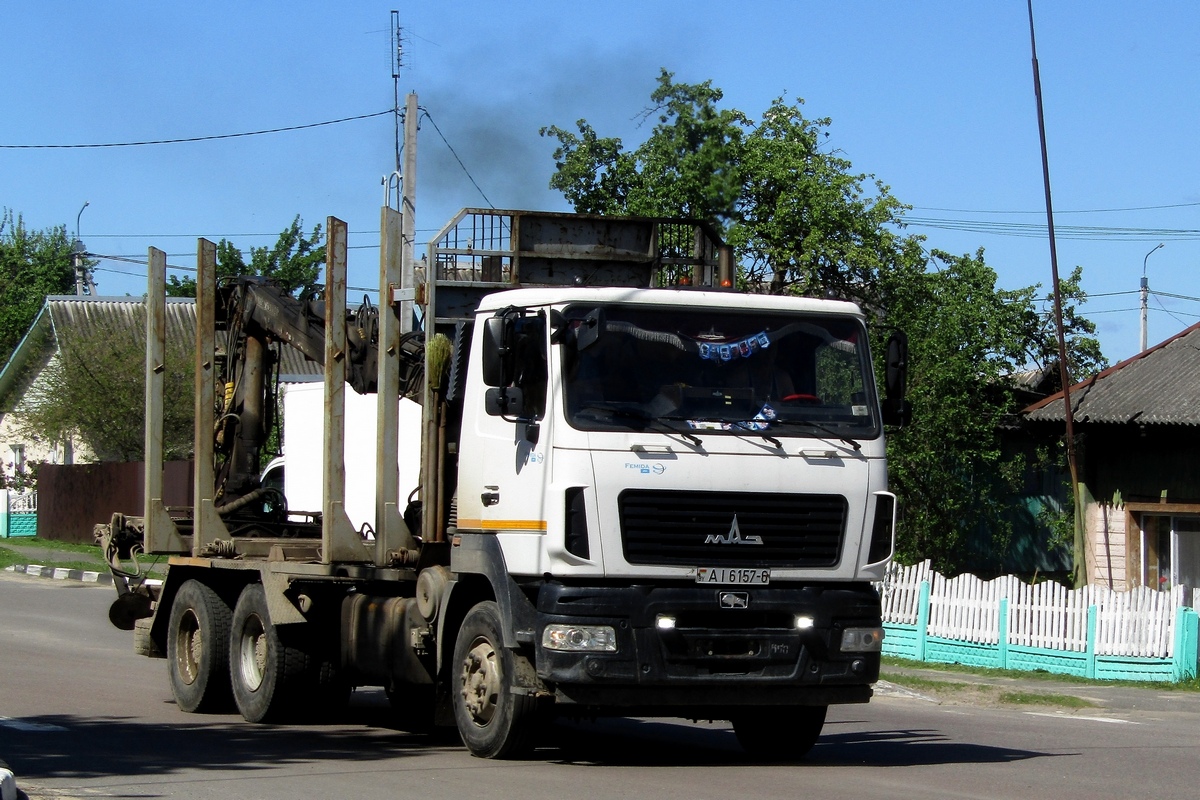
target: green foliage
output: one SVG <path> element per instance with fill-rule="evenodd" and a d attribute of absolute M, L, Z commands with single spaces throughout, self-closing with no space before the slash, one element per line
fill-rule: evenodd
<path fill-rule="evenodd" d="M 625 152 L 620 138 L 600 138 L 584 119 L 577 122 L 578 135 L 556 126 L 543 127 L 540 134 L 558 139 L 559 145 L 554 154 L 556 169 L 549 186 L 562 192 L 579 213 L 688 217 L 712 220 L 728 219 L 735 215 L 742 184 L 741 153 L 748 122 L 740 112 L 716 107 L 723 94 L 708 82 L 693 85 L 673 83 L 673 74 L 663 70 L 651 98 L 653 105 L 642 113 L 645 120 L 657 116 L 657 123 L 647 141 L 633 153 Z"/>
<path fill-rule="evenodd" d="M 831 294 L 877 305 L 879 272 L 925 261 L 918 238 L 897 235 L 889 226 L 900 224 L 904 206 L 870 175 L 852 173 L 849 161 L 822 147 L 828 138 L 829 119 L 806 120 L 802 112 L 803 100 L 790 104 L 777 97 L 757 124 L 742 111 L 717 107 L 724 95 L 710 84 L 673 83 L 673 74 L 663 70 L 644 117 L 658 120 L 645 142 L 631 153 L 618 138 L 601 138 L 584 119 L 576 123 L 578 134 L 551 125 L 541 133 L 559 140 L 550 187 L 561 191 L 577 212 L 701 218 L 719 225 L 738 256 L 743 284 L 769 287 L 773 293 Z"/>
<path fill-rule="evenodd" d="M 745 180 L 737 221 L 727 239 L 736 246 L 747 280 L 755 286 L 769 281 L 771 293 L 830 294 L 875 306 L 879 301 L 877 284 L 882 273 L 923 262 L 918 238 L 900 236 L 887 226 L 899 223 L 904 208 L 874 176 L 853 173 L 849 161 L 821 147 L 828 137 L 829 119 L 807 120 L 801 112 L 802 101 L 790 104 L 776 98 L 748 138 L 744 154 Z"/>
<path fill-rule="evenodd" d="M 874 318 L 875 355 L 882 356 L 886 334 L 899 328 L 909 334 L 911 352 L 909 385 L 915 423 L 889 437 L 889 473 L 900 499 L 899 558 L 911 562 L 929 557 L 944 574 L 959 572 L 981 535 L 985 551 L 1002 552 L 1012 532 L 1011 509 L 1029 470 L 1047 463 L 1046 447 L 1031 456 L 1005 447 L 1001 429 L 1018 408 L 1013 375 L 1032 368 L 1057 376 L 1058 351 L 1053 318 L 1038 286 L 1001 290 L 980 249 L 974 256 L 925 251 L 923 238 L 903 233 L 905 207 L 874 176 L 854 172 L 849 161 L 828 146 L 830 119 L 806 119 L 800 102 L 776 98 L 757 122 L 741 111 L 719 107 L 723 94 L 709 83 L 679 84 L 664 69 L 645 115 L 658 121 L 642 145 L 628 152 L 619 138 L 602 138 L 584 119 L 576 122 L 577 134 L 550 125 L 541 134 L 558 139 L 552 183 L 580 213 L 699 217 L 718 225 L 735 249 L 741 287 L 752 290 L 854 299 Z M 1081 272 L 1078 268 L 1061 283 L 1071 375 L 1084 376 L 1105 366 L 1092 323 L 1080 316 Z M 1056 391 L 1061 383 L 1054 376 L 1048 388 Z"/>
<path fill-rule="evenodd" d="M 315 286 L 325 259 L 325 246 L 321 244 L 322 228 L 320 224 L 314 227 L 310 236 L 306 237 L 303 232 L 301 219 L 298 214 L 287 229 L 282 231 L 275 245 L 251 248 L 249 265 L 241 253 L 229 240 L 221 239 L 216 248 L 217 265 L 216 269 L 217 279 L 243 275 L 256 275 L 271 278 L 290 291 L 310 291 Z M 196 297 L 196 283 L 195 278 L 170 276 L 167 287 L 168 296 Z"/>
<path fill-rule="evenodd" d="M 56 443 L 71 437 L 85 444 L 101 461 L 138 461 L 143 459 L 145 427 L 145 309 L 139 306 L 127 326 L 83 331 L 67 328 L 57 332 L 58 352 L 42 372 L 38 384 L 28 392 L 14 410 L 15 428 L 20 437 Z M 194 411 L 193 390 L 194 355 L 191 347 L 169 342 L 165 358 L 164 391 L 164 458 L 181 459 L 191 457 Z"/>
<path fill-rule="evenodd" d="M 41 231 L 29 231 L 21 218 L 7 208 L 0 215 L 0 364 L 5 363 L 27 332 L 43 305 L 47 295 L 73 292 L 75 274 L 71 254 L 71 244 L 64 225 Z"/>
<path fill-rule="evenodd" d="M 36 490 L 38 470 L 41 462 L 27 462 L 23 466 L 9 461 L 5 469 L 0 469 L 0 489 L 9 489 L 17 491 Z"/>

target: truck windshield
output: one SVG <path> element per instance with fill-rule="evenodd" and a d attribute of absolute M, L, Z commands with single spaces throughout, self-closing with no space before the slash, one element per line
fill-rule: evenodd
<path fill-rule="evenodd" d="M 631 306 L 569 307 L 563 316 L 578 335 L 565 338 L 561 351 L 566 415 L 572 427 L 585 430 L 670 429 L 738 434 L 769 431 L 774 436 L 873 438 L 879 434 L 879 424 L 865 329 L 859 320 L 845 316 Z"/>

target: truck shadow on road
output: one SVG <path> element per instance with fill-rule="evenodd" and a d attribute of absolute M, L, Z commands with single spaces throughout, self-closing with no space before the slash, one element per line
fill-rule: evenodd
<path fill-rule="evenodd" d="M 539 756 L 562 763 L 603 766 L 677 766 L 697 767 L 779 763 L 764 760 L 744 751 L 727 725 L 663 720 L 607 719 L 585 723 L 560 722 L 554 728 L 555 746 L 538 752 Z M 955 742 L 939 731 L 914 729 L 898 730 L 848 731 L 844 723 L 830 723 L 812 751 L 800 762 L 806 766 L 860 766 L 891 767 L 957 764 L 1002 764 L 1056 756 L 1060 754 Z"/>
<path fill-rule="evenodd" d="M 0 720 L 0 750 L 12 769 L 24 780 L 59 780 L 152 779 L 186 772 L 263 773 L 301 764 L 344 762 L 386 771 L 388 761 L 452 754 L 471 759 L 451 731 L 431 736 L 396 730 L 386 706 L 351 707 L 333 721 L 321 724 L 266 725 L 245 723 L 237 715 L 179 715 L 178 723 L 151 722 L 123 717 L 81 717 L 63 714 Z M 605 719 L 594 722 L 558 721 L 551 726 L 530 760 L 566 766 L 724 767 L 769 764 L 742 750 L 728 726 L 721 723 L 691 723 L 675 720 Z M 1008 763 L 1060 754 L 952 742 L 938 730 L 847 730 L 846 723 L 834 723 L 802 763 L 806 766 L 869 766 L 882 767 Z"/>

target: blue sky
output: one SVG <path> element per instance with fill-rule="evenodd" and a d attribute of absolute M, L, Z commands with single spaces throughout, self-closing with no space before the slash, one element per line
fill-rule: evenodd
<path fill-rule="evenodd" d="M 517 3 L 441 0 L 399 5 L 405 47 L 400 92 L 415 91 L 433 123 L 421 126 L 416 184 L 419 243 L 465 205 L 567 210 L 560 196 L 548 189 L 554 143 L 537 135 L 542 125 L 572 126 L 579 117 L 634 147 L 648 131 L 637 122 L 661 67 L 687 82 L 714 81 L 730 106 L 759 115 L 776 95 L 803 99 L 809 117 L 832 117 L 830 145 L 912 207 L 910 231 L 926 235 L 926 246 L 963 254 L 981 248 L 1006 289 L 1051 281 L 1042 182 L 1025 0 L 787 2 L 638 0 L 581 4 L 532 0 Z M 0 145 L 106 144 L 211 136 L 289 127 L 386 111 L 393 105 L 389 3 L 1 2 Z M 1145 263 L 1151 289 L 1149 339 L 1152 345 L 1200 319 L 1196 270 L 1200 256 L 1200 7 L 1193 2 L 1034 1 L 1061 272 L 1083 265 L 1088 315 L 1098 323 L 1105 355 L 1113 362 L 1136 353 L 1139 339 L 1138 286 Z M 241 247 L 271 243 L 298 213 L 308 229 L 331 214 L 349 222 L 351 286 L 375 286 L 381 180 L 394 166 L 393 122 L 388 115 L 303 130 L 180 144 L 93 148 L 0 148 L 0 202 L 36 229 L 64 223 L 95 253 L 143 259 L 150 244 L 167 251 L 169 264 L 193 268 L 196 237 L 229 238 Z M 105 259 L 95 275 L 101 294 L 143 293 L 143 267 Z"/>

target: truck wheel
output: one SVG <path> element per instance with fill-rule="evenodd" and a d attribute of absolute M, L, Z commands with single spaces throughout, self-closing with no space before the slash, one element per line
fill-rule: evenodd
<path fill-rule="evenodd" d="M 733 729 L 740 744 L 751 755 L 768 761 L 783 761 L 798 760 L 804 757 L 816 743 L 820 735 L 826 718 L 827 706 L 799 706 L 766 708 L 743 711 L 732 719 Z"/>
<path fill-rule="evenodd" d="M 516 660 L 523 657 L 503 646 L 501 618 L 497 604 L 490 600 L 478 604 L 469 612 L 458 633 L 453 656 L 453 708 L 456 725 L 462 741 L 473 755 L 486 758 L 512 758 L 530 751 L 538 725 L 537 702 L 533 696 L 513 693 L 513 677 L 516 673 Z"/>
<path fill-rule="evenodd" d="M 231 613 L 229 606 L 214 590 L 193 578 L 182 583 L 176 594 L 171 609 L 167 634 L 167 655 L 170 684 L 173 696 L 180 709 L 186 712 L 206 712 L 228 708 L 230 697 L 228 647 Z"/>
<path fill-rule="evenodd" d="M 235 702 L 244 719 L 251 722 L 261 722 L 280 718 L 286 709 L 288 691 L 305 670 L 307 659 L 303 651 L 285 645 L 281 640 L 277 629 L 270 621 L 263 585 L 255 583 L 244 588 L 233 611 L 229 650 L 230 674 Z"/>

